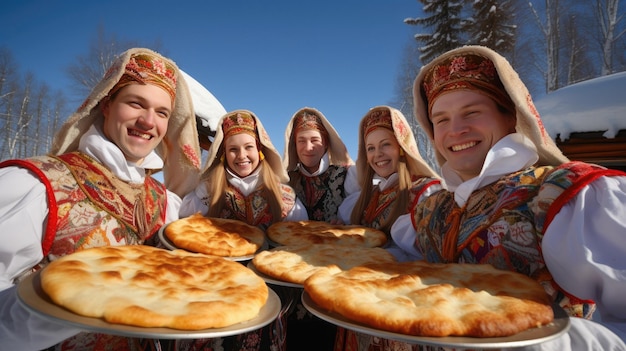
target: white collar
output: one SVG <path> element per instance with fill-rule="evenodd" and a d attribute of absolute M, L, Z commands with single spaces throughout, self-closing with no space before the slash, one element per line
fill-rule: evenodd
<path fill-rule="evenodd" d="M 309 173 L 301 163 L 298 163 L 298 168 L 302 174 L 308 177 L 318 176 L 319 175 L 324 173 L 329 167 L 329 159 L 328 152 L 326 152 L 322 157 L 319 164 L 318 168 L 315 172 L 311 173 Z"/>
<path fill-rule="evenodd" d="M 130 162 L 126 160 L 123 153 L 118 146 L 105 137 L 101 130 L 93 124 L 81 138 L 79 142 L 78 150 L 94 158 L 108 168 L 114 174 L 122 180 L 137 183 L 143 183 L 145 176 L 145 169 L 163 169 L 163 161 L 154 150 L 148 155 L 144 159 L 141 166 L 136 165 L 134 162 Z"/>
<path fill-rule="evenodd" d="M 399 176 L 397 172 L 392 174 L 388 177 L 384 178 L 375 174 L 372 181 L 374 185 L 379 187 L 380 191 L 383 191 L 388 188 L 394 185 L 398 182 Z"/>
<path fill-rule="evenodd" d="M 491 183 L 499 179 L 503 176 L 526 168 L 532 165 L 538 161 L 538 154 L 535 146 L 529 138 L 519 133 L 514 133 L 506 136 L 500 140 L 489 150 L 480 173 L 477 177 L 464 181 L 446 163 L 441 167 L 442 175 L 449 191 L 454 192 L 456 203 L 462 207 L 465 203 L 473 191 Z"/>
<path fill-rule="evenodd" d="M 259 179 L 259 174 L 261 169 L 263 165 L 260 163 L 256 170 L 249 175 L 242 178 L 237 175 L 233 172 L 226 166 L 227 175 L 227 179 L 230 184 L 234 186 L 241 191 L 244 196 L 247 196 L 255 190 Z"/>

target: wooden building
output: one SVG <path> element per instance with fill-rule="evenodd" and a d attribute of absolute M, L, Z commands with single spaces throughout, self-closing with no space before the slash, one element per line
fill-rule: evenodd
<path fill-rule="evenodd" d="M 602 165 L 608 168 L 618 169 L 626 172 L 626 129 L 621 129 L 614 138 L 605 138 L 602 131 L 596 132 L 579 132 L 571 133 L 568 139 L 562 142 L 559 137 L 556 140 L 556 144 L 569 159 L 574 160 L 578 160 Z"/>
<path fill-rule="evenodd" d="M 626 94 L 626 71 L 578 83 L 562 88 L 537 100 L 536 105 L 546 129 L 557 145 L 568 158 L 602 165 L 609 168 L 618 169 L 626 171 Z"/>

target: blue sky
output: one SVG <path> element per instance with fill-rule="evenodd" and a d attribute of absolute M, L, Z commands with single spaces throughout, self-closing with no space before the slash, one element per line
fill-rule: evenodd
<path fill-rule="evenodd" d="M 79 57 L 88 53 L 90 42 L 96 39 L 99 24 L 103 27 L 108 38 L 113 36 L 121 42 L 159 43 L 161 53 L 173 59 L 180 67 L 211 91 L 227 110 L 249 109 L 259 116 L 278 150 L 283 153 L 285 127 L 292 115 L 301 107 L 308 106 L 321 110 L 339 132 L 352 157 L 356 159 L 358 120 L 373 106 L 390 103 L 394 99 L 398 77 L 406 47 L 412 44 L 417 28 L 403 23 L 406 17 L 418 17 L 421 7 L 417 0 L 320 0 L 303 2 L 295 0 L 230 0 L 166 1 L 138 2 L 138 8 L 128 1 L 3 0 L 0 4 L 0 46 L 9 49 L 19 65 L 20 73 L 32 72 L 38 82 L 44 82 L 54 89 L 66 89 L 68 82 L 65 69 Z"/>

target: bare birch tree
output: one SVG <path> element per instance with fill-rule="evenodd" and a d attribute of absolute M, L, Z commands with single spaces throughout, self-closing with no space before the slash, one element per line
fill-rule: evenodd
<path fill-rule="evenodd" d="M 28 73 L 22 76 L 18 71 L 18 67 L 8 49 L 0 49 L 0 160 L 15 158 L 25 158 L 45 153 L 50 149 L 52 137 L 59 123 L 59 116 L 68 114 L 64 111 L 65 101 L 64 94 L 60 90 L 51 98 L 51 89 L 47 84 L 38 82 L 32 73 Z"/>
<path fill-rule="evenodd" d="M 619 15 L 618 10 L 619 0 L 596 0 L 595 5 L 595 12 L 600 31 L 601 39 L 600 43 L 602 48 L 601 52 L 602 62 L 602 66 L 600 74 L 604 76 L 615 72 L 613 62 L 615 43 L 621 38 L 625 31 L 625 29 L 618 33 L 616 33 L 617 28 L 623 17 L 623 15 Z"/>
<path fill-rule="evenodd" d="M 102 78 L 117 56 L 131 47 L 143 46 L 132 40 L 120 40 L 114 35 L 107 34 L 102 24 L 98 28 L 96 36 L 89 48 L 87 54 L 79 56 L 73 63 L 68 64 L 66 71 L 71 82 L 71 95 L 75 101 L 85 98 Z M 159 42 L 152 45 L 146 46 L 158 51 Z"/>
<path fill-rule="evenodd" d="M 533 4 L 529 2 L 530 8 L 536 20 L 537 25 L 544 39 L 545 47 L 546 67 L 545 72 L 546 92 L 550 92 L 558 89 L 559 85 L 558 75 L 559 59 L 559 27 L 560 21 L 559 0 L 545 0 L 545 23 L 541 18 Z"/>

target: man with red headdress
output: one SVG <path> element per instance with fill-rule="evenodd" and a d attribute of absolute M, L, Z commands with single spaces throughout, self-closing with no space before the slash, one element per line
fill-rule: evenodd
<path fill-rule="evenodd" d="M 145 244 L 166 223 L 177 219 L 182 196 L 193 189 L 198 182 L 200 171 L 200 152 L 194 112 L 188 89 L 174 62 L 148 49 L 129 49 L 118 58 L 81 106 L 64 124 L 54 138 L 51 154 L 22 160 L 9 160 L 0 164 L 0 184 L 5 191 L 0 199 L 0 240 L 2 247 L 0 254 L 0 338 L 3 348 L 12 350 L 43 349 L 73 336 L 56 347 L 62 350 L 106 349 L 128 350 L 140 347 L 137 339 L 85 332 L 74 336 L 78 330 L 44 320 L 30 312 L 17 302 L 17 283 L 31 273 L 46 266 L 51 260 L 86 248 L 110 245 L 115 246 Z M 164 174 L 164 185 L 151 175 L 162 170 Z"/>
<path fill-rule="evenodd" d="M 447 52 L 422 68 L 414 84 L 415 114 L 421 126 L 431 138 L 446 188 L 417 205 L 410 214 L 399 219 L 392 230 L 392 237 L 398 245 L 418 258 L 431 262 L 489 264 L 499 269 L 517 271 L 536 279 L 553 299 L 572 317 L 570 331 L 562 337 L 528 348 L 548 350 L 625 350 L 626 331 L 626 216 L 626 173 L 594 165 L 568 160 L 547 135 L 527 89 L 505 58 L 485 47 L 467 46 Z"/>

